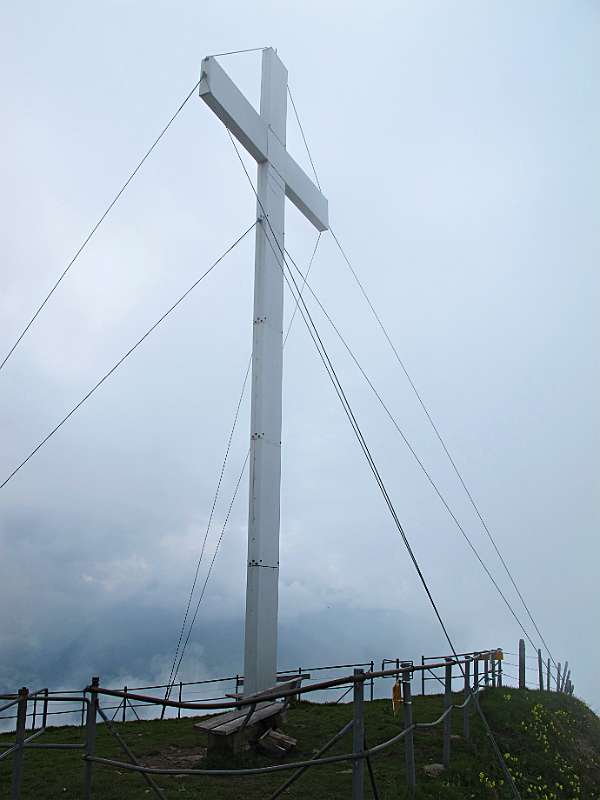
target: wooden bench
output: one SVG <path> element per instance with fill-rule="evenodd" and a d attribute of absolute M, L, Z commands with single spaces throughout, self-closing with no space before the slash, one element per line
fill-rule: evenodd
<path fill-rule="evenodd" d="M 194 728 L 199 731 L 208 734 L 208 755 L 218 752 L 238 753 L 245 749 L 247 742 L 257 740 L 270 728 L 275 728 L 282 723 L 286 711 L 289 705 L 289 697 L 282 700 L 257 700 L 253 711 L 251 705 L 246 705 L 223 714 L 214 715 L 194 724 Z M 281 683 L 275 688 L 284 689 L 297 688 L 301 685 L 302 676 L 296 675 L 292 679 Z M 240 695 L 230 695 L 236 697 Z"/>

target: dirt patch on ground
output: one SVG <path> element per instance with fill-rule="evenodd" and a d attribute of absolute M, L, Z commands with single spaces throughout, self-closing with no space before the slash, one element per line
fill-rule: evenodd
<path fill-rule="evenodd" d="M 182 769 L 192 769 L 196 768 L 201 760 L 206 757 L 206 747 L 196 747 L 182 748 L 171 745 L 162 750 L 154 752 L 148 755 L 143 759 L 144 765 L 155 768 Z"/>

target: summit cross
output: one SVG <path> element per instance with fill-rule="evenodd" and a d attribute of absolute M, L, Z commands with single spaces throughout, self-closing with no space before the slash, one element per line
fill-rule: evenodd
<path fill-rule="evenodd" d="M 286 149 L 287 71 L 273 48 L 262 50 L 262 68 L 260 110 L 258 114 L 213 56 L 203 59 L 199 95 L 258 163 L 257 214 L 259 221 L 256 230 L 251 395 L 251 421 L 247 573 L 244 664 L 244 694 L 252 694 L 274 686 L 276 679 L 280 517 L 284 255 L 284 224 L 286 195 L 319 232 L 328 230 L 328 204 L 326 199 Z"/>

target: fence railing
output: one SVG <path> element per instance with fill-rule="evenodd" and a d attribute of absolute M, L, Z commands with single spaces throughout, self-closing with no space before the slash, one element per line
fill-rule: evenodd
<path fill-rule="evenodd" d="M 53 693 L 44 688 L 33 693 L 24 687 L 15 695 L 0 695 L 0 713 L 16 709 L 15 741 L 5 746 L 0 761 L 12 756 L 11 800 L 19 800 L 26 749 L 83 750 L 84 799 L 91 800 L 94 767 L 110 767 L 139 773 L 154 794 L 164 800 L 164 794 L 152 777 L 156 775 L 236 777 L 293 771 L 291 775 L 268 799 L 275 800 L 311 767 L 346 762 L 352 765 L 352 799 L 363 800 L 367 776 L 375 799 L 379 796 L 372 759 L 403 740 L 407 788 L 412 796 L 416 785 L 415 752 L 414 735 L 420 730 L 443 725 L 441 762 L 449 767 L 451 755 L 451 728 L 453 712 L 462 711 L 463 737 L 470 738 L 470 717 L 479 702 L 479 694 L 484 689 L 503 686 L 503 650 L 495 649 L 460 654 L 456 657 L 422 657 L 420 665 L 398 659 L 383 659 L 381 670 L 375 670 L 373 662 L 353 667 L 353 673 L 290 688 L 289 683 L 252 696 L 195 701 L 182 699 L 181 688 L 176 699 L 139 693 L 151 689 L 166 689 L 166 686 L 143 687 L 137 690 L 103 688 L 96 676 L 85 691 L 76 696 L 69 693 Z M 153 767 L 142 764 L 123 739 L 107 711 L 123 709 L 123 722 L 127 707 L 152 707 L 172 710 L 178 718 L 185 712 L 207 714 L 218 711 L 248 708 L 247 721 L 260 702 L 267 701 L 288 701 L 292 698 L 341 689 L 347 690 L 338 701 L 352 690 L 352 718 L 308 760 L 299 760 L 262 767 L 235 769 L 196 769 Z M 375 680 L 395 680 L 393 695 L 402 706 L 402 728 L 396 735 L 375 745 L 368 746 L 364 718 L 365 686 L 373 700 Z M 74 703 L 81 707 L 85 728 L 85 742 L 73 744 L 37 741 L 46 732 L 51 704 Z M 414 722 L 412 711 L 412 686 L 415 675 L 420 679 L 421 691 L 425 693 L 425 680 L 439 681 L 443 687 L 443 713 L 431 722 Z M 127 761 L 101 757 L 95 752 L 98 723 L 105 725 L 127 757 Z M 557 669 L 556 691 L 574 692 L 567 663 L 563 672 Z M 352 732 L 352 750 L 343 754 L 325 755 L 335 744 Z M 519 676 L 526 674 L 525 649 L 519 645 Z M 463 702 L 453 702 L 453 683 L 460 680 L 459 692 Z M 311 667 L 309 673 L 343 668 L 347 665 L 336 665 L 331 667 Z M 538 651 L 538 678 L 543 689 L 541 655 Z M 31 732 L 27 735 L 27 719 L 32 717 Z M 234 676 L 238 689 L 241 685 L 240 676 Z M 304 676 L 309 670 L 305 668 L 297 673 Z M 215 680 L 187 684 L 215 683 Z M 38 718 L 42 724 L 35 728 Z"/>
<path fill-rule="evenodd" d="M 130 694 L 155 690 L 167 692 L 180 701 L 192 699 L 207 701 L 225 700 L 233 693 L 238 694 L 243 687 L 244 679 L 243 675 L 238 674 L 194 681 L 179 681 L 169 684 L 155 684 L 129 687 L 123 685 L 123 699 L 104 708 L 112 720 L 124 722 L 128 719 L 139 719 L 147 717 L 145 712 L 157 707 L 154 703 L 137 703 L 132 701 Z M 61 701 L 54 704 L 54 709 L 46 704 L 46 715 L 57 724 L 73 724 L 84 728 L 86 703 L 78 698 L 86 696 L 87 688 L 51 690 L 47 689 L 41 690 L 50 696 L 61 695 Z M 312 674 L 338 673 L 342 670 L 352 669 L 361 667 L 369 671 L 373 670 L 375 662 L 372 661 L 303 667 L 304 666 L 278 670 L 278 677 L 296 675 L 303 676 L 305 684 L 310 685 L 316 681 Z M 34 699 L 27 713 L 27 718 L 31 720 L 34 729 L 40 706 L 39 693 L 31 694 Z M 18 718 L 13 703 L 4 713 L 0 708 L 0 724 Z M 330 695 L 337 687 L 330 690 L 323 690 L 312 698 L 318 701 L 328 700 Z M 171 709 L 174 716 L 181 719 L 182 709 Z M 0 699 L 15 699 L 17 694 L 0 695 Z M 370 699 L 373 700 L 373 681 L 369 691 Z M 340 702 L 346 694 L 336 698 L 334 702 Z"/>

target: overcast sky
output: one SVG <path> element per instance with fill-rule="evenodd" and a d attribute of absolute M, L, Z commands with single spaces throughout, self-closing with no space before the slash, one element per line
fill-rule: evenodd
<path fill-rule="evenodd" d="M 595 662 L 598 657 L 599 484 L 598 264 L 600 7 L 595 2 L 295 2 L 35 2 L 6 5 L 2 15 L 1 239 L 0 346 L 3 355 L 141 156 L 198 78 L 206 54 L 272 45 L 284 61 L 337 233 L 459 465 L 555 657 L 570 662 L 577 693 L 600 708 Z M 96 673 L 107 683 L 166 679 L 251 345 L 253 241 L 249 236 L 0 493 L 0 687 L 83 685 Z M 193 98 L 106 220 L 0 375 L 1 481 L 57 421 L 254 219 L 254 199 L 222 125 L 200 99 Z M 285 351 L 279 665 L 445 653 L 443 636 L 299 316 Z M 517 647 L 520 630 L 325 319 L 314 314 L 457 648 Z M 426 419 L 329 234 L 322 236 L 311 282 L 526 626 L 527 618 Z M 187 679 L 242 670 L 247 490 L 244 482 L 230 519 L 182 669 Z M 245 401 L 202 569 L 208 567 L 248 443 L 249 411 Z M 259 97 L 260 52 L 221 58 L 221 63 L 254 103 Z M 286 246 L 300 265 L 307 265 L 317 233 L 289 203 Z M 291 112 L 287 146 L 307 171 L 311 169 Z"/>

